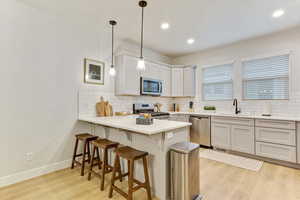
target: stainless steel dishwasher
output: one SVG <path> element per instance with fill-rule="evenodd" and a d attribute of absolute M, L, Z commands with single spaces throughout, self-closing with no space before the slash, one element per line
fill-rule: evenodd
<path fill-rule="evenodd" d="M 190 138 L 191 142 L 199 144 L 204 146 L 211 147 L 211 120 L 210 116 L 201 115 L 198 116 L 190 116 L 190 121 L 192 124 L 192 126 L 190 128 Z"/>

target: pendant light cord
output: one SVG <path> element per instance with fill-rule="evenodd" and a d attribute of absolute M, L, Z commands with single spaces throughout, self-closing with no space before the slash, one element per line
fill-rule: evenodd
<path fill-rule="evenodd" d="M 142 20 L 141 35 L 141 58 L 143 58 L 143 41 L 144 27 L 144 7 L 142 7 Z"/>
<path fill-rule="evenodd" d="M 112 66 L 110 67 L 114 67 L 114 25 L 112 25 Z"/>

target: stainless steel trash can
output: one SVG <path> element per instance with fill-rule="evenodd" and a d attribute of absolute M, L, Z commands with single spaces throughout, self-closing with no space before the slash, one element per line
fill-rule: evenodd
<path fill-rule="evenodd" d="M 200 169 L 199 148 L 199 144 L 192 143 L 186 142 L 181 142 L 183 143 L 178 143 L 171 146 L 170 156 L 171 166 L 171 172 L 170 176 L 171 180 L 171 200 L 198 200 L 202 199 L 200 192 Z"/>

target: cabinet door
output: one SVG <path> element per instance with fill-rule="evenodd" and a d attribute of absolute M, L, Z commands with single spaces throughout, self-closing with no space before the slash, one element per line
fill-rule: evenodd
<path fill-rule="evenodd" d="M 225 149 L 231 149 L 231 138 L 230 140 L 231 134 L 231 125 L 218 123 L 212 123 L 211 136 L 212 146 L 215 147 Z"/>
<path fill-rule="evenodd" d="M 232 150 L 242 152 L 251 154 L 255 154 L 255 150 L 254 152 L 255 146 L 254 131 L 254 127 L 245 126 L 241 126 L 233 125 L 231 129 L 231 148 Z"/>
<path fill-rule="evenodd" d="M 140 75 L 136 68 L 138 59 L 134 57 L 128 56 L 119 56 L 116 60 L 117 77 L 115 79 L 116 83 L 115 88 L 116 86 L 116 94 L 119 95 L 140 95 Z"/>
<path fill-rule="evenodd" d="M 148 62 L 145 63 L 146 67 L 146 68 L 144 72 L 142 72 L 141 76 L 148 78 L 155 79 L 160 79 L 160 73 L 161 71 L 160 66 L 154 63 Z"/>
<path fill-rule="evenodd" d="M 124 86 L 124 90 L 126 94 L 131 95 L 140 95 L 140 76 L 138 71 L 136 68 L 138 60 L 138 59 L 133 57 L 125 56 L 124 58 L 124 62 L 123 66 L 124 70 L 124 83 L 123 81 Z"/>
<path fill-rule="evenodd" d="M 171 69 L 167 67 L 163 66 L 161 66 L 160 79 L 161 81 L 162 79 L 162 96 L 170 97 L 171 95 Z"/>
<path fill-rule="evenodd" d="M 184 81 L 183 79 L 184 85 L 183 83 L 184 88 L 183 92 L 184 92 L 183 96 L 191 97 L 195 96 L 195 68 L 193 67 L 185 67 L 183 71 Z"/>
<path fill-rule="evenodd" d="M 172 71 L 172 96 L 176 97 L 180 97 L 183 96 L 183 68 L 173 68 Z"/>

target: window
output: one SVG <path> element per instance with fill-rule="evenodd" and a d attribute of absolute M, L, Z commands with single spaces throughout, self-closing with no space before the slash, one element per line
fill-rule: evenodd
<path fill-rule="evenodd" d="M 233 95 L 233 85 L 232 76 L 233 68 L 233 64 L 225 64 L 223 65 L 219 65 L 211 67 L 207 67 L 203 69 L 203 88 L 202 86 L 203 92 L 203 100 L 231 100 Z"/>
<path fill-rule="evenodd" d="M 284 99 L 288 99 L 289 95 L 289 54 L 283 55 L 245 61 L 242 63 L 243 73 L 243 95 L 244 99 L 252 100 L 261 99 L 277 99 L 279 100 Z"/>

